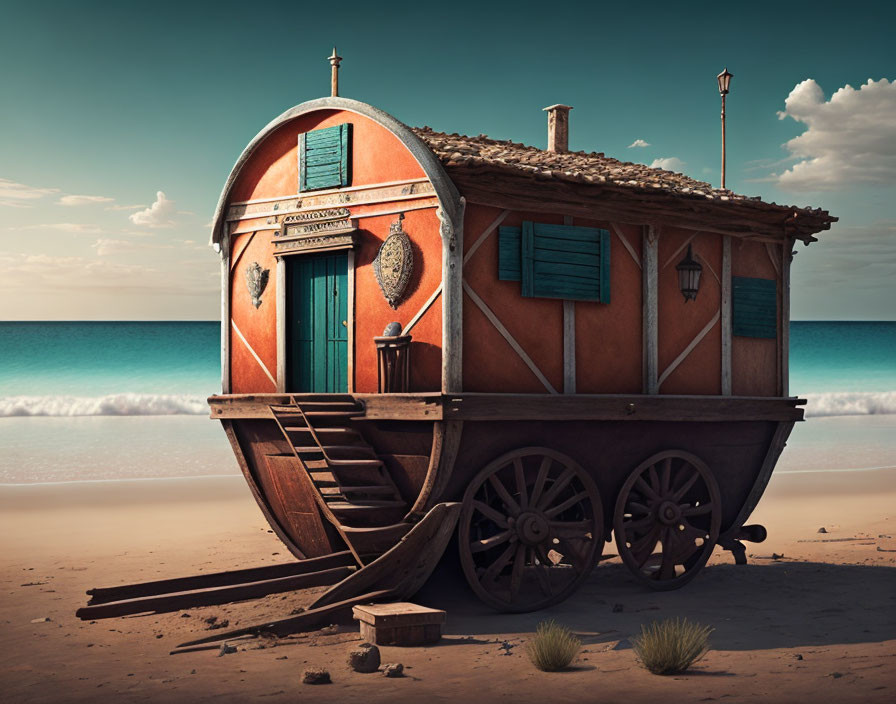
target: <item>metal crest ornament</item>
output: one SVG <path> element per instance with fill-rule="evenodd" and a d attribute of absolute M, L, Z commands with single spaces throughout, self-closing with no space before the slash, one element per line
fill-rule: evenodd
<path fill-rule="evenodd" d="M 393 309 L 397 308 L 410 280 L 413 270 L 413 252 L 410 239 L 402 228 L 403 214 L 399 214 L 398 219 L 391 224 L 389 235 L 380 248 L 377 256 L 373 263 L 375 276 L 384 296 L 389 304 Z"/>
<path fill-rule="evenodd" d="M 251 296 L 251 302 L 257 309 L 262 303 L 261 296 L 267 285 L 269 277 L 269 269 L 262 269 L 258 262 L 254 262 L 246 268 L 246 278 L 248 290 Z"/>

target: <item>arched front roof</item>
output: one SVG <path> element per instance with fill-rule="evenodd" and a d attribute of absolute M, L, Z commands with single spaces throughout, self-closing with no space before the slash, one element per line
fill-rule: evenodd
<path fill-rule="evenodd" d="M 230 193 L 242 170 L 256 150 L 270 134 L 289 121 L 309 113 L 320 110 L 342 110 L 355 113 L 368 118 L 387 129 L 409 150 L 433 185 L 442 208 L 442 216 L 448 220 L 452 229 L 457 230 L 461 224 L 453 222 L 459 211 L 460 196 L 453 182 L 449 179 L 437 157 L 423 141 L 407 126 L 383 111 L 365 103 L 342 97 L 326 97 L 305 102 L 286 111 L 269 123 L 256 135 L 239 156 L 224 186 L 215 211 L 210 244 L 219 252 L 224 234 L 226 207 Z"/>

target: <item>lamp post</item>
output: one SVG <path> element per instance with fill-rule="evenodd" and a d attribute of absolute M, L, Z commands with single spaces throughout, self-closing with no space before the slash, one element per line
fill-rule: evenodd
<path fill-rule="evenodd" d="M 721 114 L 722 136 L 721 184 L 721 188 L 725 190 L 726 160 L 726 96 L 729 91 L 730 80 L 733 76 L 725 67 L 724 71 L 717 76 L 718 86 L 721 98 Z"/>

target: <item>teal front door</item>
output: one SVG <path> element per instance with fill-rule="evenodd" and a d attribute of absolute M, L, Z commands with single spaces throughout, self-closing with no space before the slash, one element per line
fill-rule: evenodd
<path fill-rule="evenodd" d="M 348 261 L 347 253 L 286 256 L 287 282 L 287 392 L 344 393 L 348 391 L 347 372 L 347 326 L 348 294 L 347 289 Z"/>

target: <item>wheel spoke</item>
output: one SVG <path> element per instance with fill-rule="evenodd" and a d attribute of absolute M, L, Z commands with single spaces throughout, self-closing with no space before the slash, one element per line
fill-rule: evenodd
<path fill-rule="evenodd" d="M 511 573 L 510 588 L 510 597 L 512 602 L 516 600 L 522 580 L 523 567 L 525 566 L 526 546 L 520 542 L 517 546 Z"/>
<path fill-rule="evenodd" d="M 651 509 L 647 506 L 639 502 L 629 501 L 627 506 L 633 514 L 637 511 L 638 513 L 645 514 L 651 514 Z"/>
<path fill-rule="evenodd" d="M 706 503 L 693 507 L 689 507 L 682 510 L 682 515 L 688 517 L 693 516 L 704 515 L 712 512 L 713 508 L 712 502 L 706 502 Z"/>
<path fill-rule="evenodd" d="M 515 473 L 515 477 L 517 488 L 519 495 L 519 504 L 522 510 L 528 508 L 528 500 L 524 469 L 521 458 L 515 458 L 513 461 Z"/>
<path fill-rule="evenodd" d="M 642 538 L 636 541 L 632 542 L 630 551 L 638 567 L 642 567 L 652 553 L 660 535 L 661 529 L 661 525 L 654 525 L 650 532 Z"/>
<path fill-rule="evenodd" d="M 683 486 L 675 491 L 672 498 L 672 502 L 679 502 L 694 484 L 700 476 L 698 472 L 694 470 L 691 475 L 686 481 Z"/>
<path fill-rule="evenodd" d="M 486 539 L 474 541 L 470 543 L 470 549 L 472 553 L 482 552 L 490 549 L 505 542 L 515 535 L 514 531 L 506 530 L 506 531 L 490 537 Z"/>
<path fill-rule="evenodd" d="M 549 490 L 541 497 L 537 506 L 538 510 L 543 510 L 545 506 L 549 506 L 556 497 L 569 483 L 575 475 L 575 470 L 571 467 L 566 467 L 559 477 L 553 483 Z"/>
<path fill-rule="evenodd" d="M 661 473 L 661 492 L 664 497 L 669 494 L 670 489 L 672 458 L 668 456 L 663 462 Z"/>
<path fill-rule="evenodd" d="M 551 518 L 558 514 L 559 514 L 584 500 L 587 500 L 589 494 L 585 491 L 582 491 L 567 499 L 560 504 L 544 511 L 544 515 L 549 518 Z"/>
<path fill-rule="evenodd" d="M 553 591 L 550 579 L 550 569 L 546 564 L 539 562 L 541 563 L 535 566 L 535 573 L 541 589 L 544 595 L 549 597 L 553 595 Z"/>
<path fill-rule="evenodd" d="M 574 522 L 554 521 L 549 522 L 551 537 L 562 538 L 571 538 L 588 539 L 588 534 L 594 537 L 593 524 L 592 520 Z"/>
<path fill-rule="evenodd" d="M 636 520 L 623 521 L 623 528 L 626 533 L 633 531 L 639 531 L 652 525 L 654 521 L 653 517 L 648 515 L 643 518 Z"/>
<path fill-rule="evenodd" d="M 650 481 L 650 485 L 653 490 L 655 495 L 659 495 L 660 490 L 661 492 L 660 481 L 656 469 L 656 465 L 651 465 L 648 469 L 648 473 Z"/>
<path fill-rule="evenodd" d="M 544 487 L 544 486 L 552 461 L 551 457 L 545 456 L 542 459 L 534 486 L 531 493 L 530 505 L 533 506 L 537 505 Z"/>
<path fill-rule="evenodd" d="M 508 529 L 507 517 L 501 514 L 496 510 L 481 501 L 474 500 L 472 504 L 475 509 L 488 518 L 501 528 Z"/>
<path fill-rule="evenodd" d="M 520 512 L 520 507 L 517 503 L 511 496 L 495 472 L 489 476 L 489 481 L 504 504 L 508 512 L 513 515 L 518 515 Z"/>
<path fill-rule="evenodd" d="M 499 574 L 508 563 L 518 546 L 511 544 L 504 551 L 485 571 L 480 580 L 484 584 L 494 583 Z"/>
<path fill-rule="evenodd" d="M 636 480 L 635 484 L 639 489 L 643 495 L 654 501 L 661 501 L 660 497 L 653 488 L 648 485 L 640 475 Z"/>
<path fill-rule="evenodd" d="M 668 538 L 671 528 L 666 528 L 663 540 L 663 548 L 661 565 L 656 578 L 664 581 L 675 578 L 675 561 L 671 545 L 667 545 Z"/>

